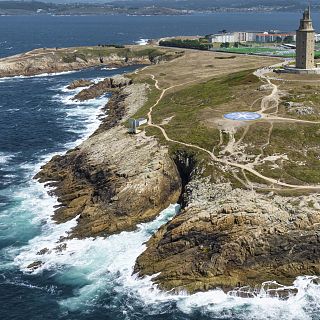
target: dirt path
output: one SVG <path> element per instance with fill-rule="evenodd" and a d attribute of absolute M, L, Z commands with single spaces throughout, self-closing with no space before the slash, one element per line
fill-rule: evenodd
<path fill-rule="evenodd" d="M 281 117 L 275 116 L 278 112 L 280 99 L 279 94 L 278 85 L 271 82 L 271 80 L 290 81 L 309 82 L 312 80 L 284 80 L 277 78 L 272 77 L 268 77 L 266 74 L 270 72 L 270 68 L 262 68 L 253 73 L 262 80 L 263 80 L 273 88 L 271 94 L 267 96 L 262 99 L 260 111 L 256 111 L 263 116 L 263 119 L 276 121 L 291 122 L 299 123 L 316 124 L 320 124 L 320 121 L 314 121 L 298 119 Z M 275 112 L 271 113 L 265 113 L 265 111 L 275 108 Z M 285 62 L 273 66 L 273 68 L 281 66 L 289 62 Z"/>
<path fill-rule="evenodd" d="M 224 159 L 221 159 L 215 156 L 213 152 L 203 148 L 196 145 L 186 143 L 176 140 L 171 139 L 167 134 L 164 128 L 152 122 L 152 114 L 153 110 L 160 102 L 168 91 L 174 88 L 186 85 L 198 80 L 194 80 L 175 85 L 169 87 L 164 89 L 159 88 L 158 81 L 153 74 L 150 74 L 151 78 L 155 81 L 155 87 L 162 92 L 159 97 L 155 104 L 150 107 L 148 114 L 148 125 L 155 128 L 159 129 L 163 135 L 166 141 L 174 143 L 195 149 L 202 151 L 208 154 L 214 162 L 216 162 L 242 170 L 249 172 L 257 177 L 262 179 L 274 185 L 276 185 L 289 188 L 305 190 L 320 190 L 320 185 L 311 185 L 307 186 L 303 185 L 294 185 L 283 182 L 263 175 L 248 165 L 240 164 L 235 162 L 231 162 Z M 267 96 L 262 105 L 265 106 L 271 102 L 277 101 L 278 91 L 278 87 L 272 84 L 270 80 L 264 76 L 263 72 L 261 77 L 265 77 L 265 79 L 273 85 L 273 89 L 271 94 Z M 269 130 L 269 136 L 271 136 L 271 132 Z"/>

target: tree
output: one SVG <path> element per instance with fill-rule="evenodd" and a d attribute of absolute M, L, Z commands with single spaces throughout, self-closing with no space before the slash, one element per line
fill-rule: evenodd
<path fill-rule="evenodd" d="M 285 43 L 293 43 L 294 41 L 294 40 L 293 36 L 286 36 L 283 41 Z"/>

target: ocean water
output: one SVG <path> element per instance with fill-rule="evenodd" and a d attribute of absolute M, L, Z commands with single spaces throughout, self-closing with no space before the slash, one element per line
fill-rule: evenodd
<path fill-rule="evenodd" d="M 168 36 L 185 35 L 203 35 L 217 32 L 224 29 L 231 31 L 241 30 L 256 31 L 272 30 L 293 31 L 299 27 L 300 12 L 291 12 L 285 13 L 277 12 L 275 13 L 231 13 L 199 14 L 183 16 L 77 16 L 70 17 L 66 16 L 0 16 L 0 57 L 14 54 L 42 47 L 59 47 L 85 45 L 92 45 L 108 43 L 119 43 L 123 44 L 132 43 L 140 39 L 157 38 Z M 316 30 L 320 31 L 320 12 L 313 12 L 313 23 Z"/>
<path fill-rule="evenodd" d="M 283 300 L 267 293 L 268 284 L 251 298 L 239 298 L 232 292 L 227 294 L 219 290 L 191 295 L 160 292 L 152 283 L 152 278 L 138 279 L 132 272 L 136 257 L 145 250 L 145 243 L 159 227 L 171 219 L 180 208 L 174 204 L 165 210 L 152 222 L 139 225 L 136 231 L 122 233 L 105 238 L 59 241 L 76 223 L 76 219 L 60 225 L 53 224 L 51 217 L 58 200 L 48 195 L 48 188 L 32 179 L 43 164 L 56 154 L 61 154 L 80 143 L 98 127 L 100 110 L 108 100 L 108 96 L 78 104 L 70 99 L 78 90 L 66 90 L 67 84 L 76 79 L 84 78 L 96 81 L 106 76 L 133 71 L 136 66 L 114 70 L 95 68 L 82 71 L 32 77 L 20 77 L 0 79 L 0 319 L 64 319 L 68 320 L 137 319 L 204 319 L 320 319 L 320 286 L 314 283 L 314 278 L 302 275 L 289 288 L 298 289 L 298 294 Z M 255 29 L 255 22 L 264 28 L 292 30 L 296 24 L 297 14 L 276 14 L 277 20 L 271 15 L 256 15 L 230 14 L 226 15 L 199 15 L 186 17 L 0 17 L 0 48 L 2 56 L 19 52 L 41 46 L 60 46 L 116 42 L 121 43 L 132 43 L 141 39 L 178 34 L 210 33 L 230 25 L 230 29 Z M 28 271 L 27 265 L 40 259 L 45 263 L 33 272 Z M 47 253 L 41 257 L 38 252 L 46 247 Z M 58 249 L 61 244 L 67 248 L 62 251 Z"/>

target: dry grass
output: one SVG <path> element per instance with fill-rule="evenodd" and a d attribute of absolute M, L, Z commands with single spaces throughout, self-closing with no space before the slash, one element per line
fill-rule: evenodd
<path fill-rule="evenodd" d="M 151 66 L 140 73 L 138 79 L 142 80 L 149 76 L 149 74 L 154 74 L 157 80 L 159 78 L 159 84 L 161 88 L 165 88 L 185 83 L 189 81 L 194 81 L 195 84 L 218 76 L 225 75 L 239 71 L 257 68 L 274 64 L 281 60 L 274 58 L 237 55 L 232 59 L 218 59 L 216 58 L 229 56 L 230 55 L 221 53 L 191 50 L 185 50 L 184 56 L 165 64 Z M 173 89 L 173 91 L 180 90 L 183 86 L 177 89 Z"/>

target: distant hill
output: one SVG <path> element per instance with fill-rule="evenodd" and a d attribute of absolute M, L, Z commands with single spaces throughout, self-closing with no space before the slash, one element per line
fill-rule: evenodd
<path fill-rule="evenodd" d="M 298 0 L 262 0 L 258 2 L 257 0 L 54 0 L 32 1 L 16 1 L 0 0 L 0 14 L 43 14 L 47 13 L 54 14 L 125 14 L 143 15 L 176 14 L 187 14 L 195 11 L 200 12 L 239 11 L 291 11 L 302 10 L 306 5 L 306 1 Z M 320 4 L 313 6 L 316 8 L 320 8 Z"/>
<path fill-rule="evenodd" d="M 261 1 L 253 0 L 186 0 L 115 0 L 49 0 L 43 0 L 43 2 L 60 4 L 81 3 L 95 4 L 98 3 L 108 3 L 117 6 L 131 6 L 140 7 L 153 5 L 157 6 L 175 8 L 183 8 L 202 9 L 214 7 L 246 7 L 269 6 L 269 7 L 276 6 L 295 6 L 300 8 L 306 6 L 307 1 L 299 0 L 259 0 Z M 6 1 L 0 0 L 0 2 L 17 2 L 15 1 Z"/>

